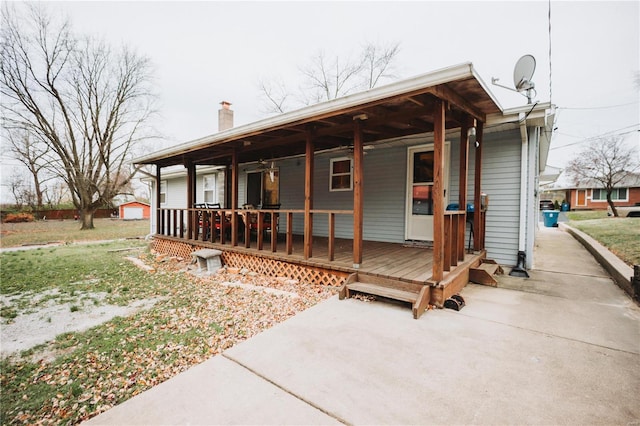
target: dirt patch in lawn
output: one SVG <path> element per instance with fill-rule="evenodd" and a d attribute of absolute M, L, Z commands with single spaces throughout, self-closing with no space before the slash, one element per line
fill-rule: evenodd
<path fill-rule="evenodd" d="M 4 358 L 53 340 L 60 334 L 71 332 L 85 331 L 118 316 L 126 316 L 131 315 L 143 309 L 149 309 L 160 299 L 156 298 L 137 300 L 127 306 L 122 306 L 107 304 L 100 304 L 107 294 L 103 293 L 90 293 L 84 295 L 89 297 L 80 301 L 59 303 L 54 299 L 48 300 L 43 306 L 39 306 L 34 312 L 19 314 L 9 322 L 4 321 L 0 330 L 0 338 L 2 342 L 0 350 L 0 356 Z M 34 299 L 41 299 L 47 296 L 54 296 L 57 290 L 55 289 L 34 295 Z M 11 303 L 12 298 L 3 296 L 2 305 Z"/>

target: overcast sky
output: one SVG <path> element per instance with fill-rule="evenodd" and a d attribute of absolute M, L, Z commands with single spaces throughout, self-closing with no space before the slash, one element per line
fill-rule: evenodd
<path fill-rule="evenodd" d="M 551 101 L 558 106 L 557 123 L 548 165 L 563 166 L 586 139 L 610 132 L 625 133 L 631 143 L 639 144 L 640 110 L 638 74 L 640 70 L 640 2 L 551 1 L 551 47 L 549 43 L 549 1 L 458 2 L 154 2 L 46 2 L 51 11 L 68 15 L 77 31 L 97 35 L 116 45 L 124 43 L 150 58 L 155 68 L 162 117 L 158 127 L 167 139 L 159 147 L 199 138 L 217 131 L 217 111 L 221 100 L 232 101 L 236 126 L 265 118 L 257 82 L 261 78 L 280 78 L 296 86 L 300 76 L 299 68 L 321 49 L 329 56 L 355 54 L 365 42 L 401 43 L 395 71 L 399 78 L 406 78 L 464 62 L 471 62 L 504 108 L 525 104 L 527 98 L 491 84 L 492 77 L 500 78 L 500 84 L 513 85 L 513 66 L 522 55 L 531 54 L 538 61 L 534 78 L 539 102 Z"/>

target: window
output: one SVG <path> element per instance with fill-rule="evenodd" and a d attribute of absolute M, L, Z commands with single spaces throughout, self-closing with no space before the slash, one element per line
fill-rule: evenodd
<path fill-rule="evenodd" d="M 165 204 L 166 202 L 167 182 L 166 180 L 160 182 L 160 204 Z"/>
<path fill-rule="evenodd" d="M 611 195 L 612 201 L 628 201 L 627 196 L 627 188 L 613 188 Z M 592 201 L 607 201 L 606 194 L 606 190 L 602 189 L 594 188 L 592 191 Z"/>
<path fill-rule="evenodd" d="M 216 196 L 216 179 L 215 174 L 203 175 L 203 191 L 204 195 L 203 200 L 206 203 L 217 203 Z"/>
<path fill-rule="evenodd" d="M 349 158 L 346 157 L 342 158 L 330 159 L 330 191 L 349 191 L 353 189 L 353 160 Z"/>

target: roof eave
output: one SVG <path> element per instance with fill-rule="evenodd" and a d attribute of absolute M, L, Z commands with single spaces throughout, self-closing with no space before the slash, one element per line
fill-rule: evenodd
<path fill-rule="evenodd" d="M 311 120 L 317 116 L 335 113 L 367 103 L 394 97 L 423 88 L 427 88 L 462 79 L 472 77 L 477 80 L 480 85 L 499 109 L 503 109 L 474 69 L 472 63 L 467 62 L 461 64 L 441 69 L 397 82 L 342 97 L 289 112 L 237 127 L 188 142 L 147 155 L 139 157 L 134 160 L 134 164 L 152 164 L 166 158 L 188 153 L 212 144 L 232 140 L 237 140 L 250 135 L 271 129 L 289 125 L 300 124 Z"/>

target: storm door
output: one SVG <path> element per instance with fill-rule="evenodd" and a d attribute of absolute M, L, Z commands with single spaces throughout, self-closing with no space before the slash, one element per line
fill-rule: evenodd
<path fill-rule="evenodd" d="M 434 157 L 433 144 L 408 148 L 407 175 L 406 217 L 405 240 L 433 241 L 433 203 L 435 194 L 433 193 L 434 177 Z M 443 184 L 446 206 L 448 197 L 449 173 L 449 144 L 445 142 L 443 160 Z"/>

